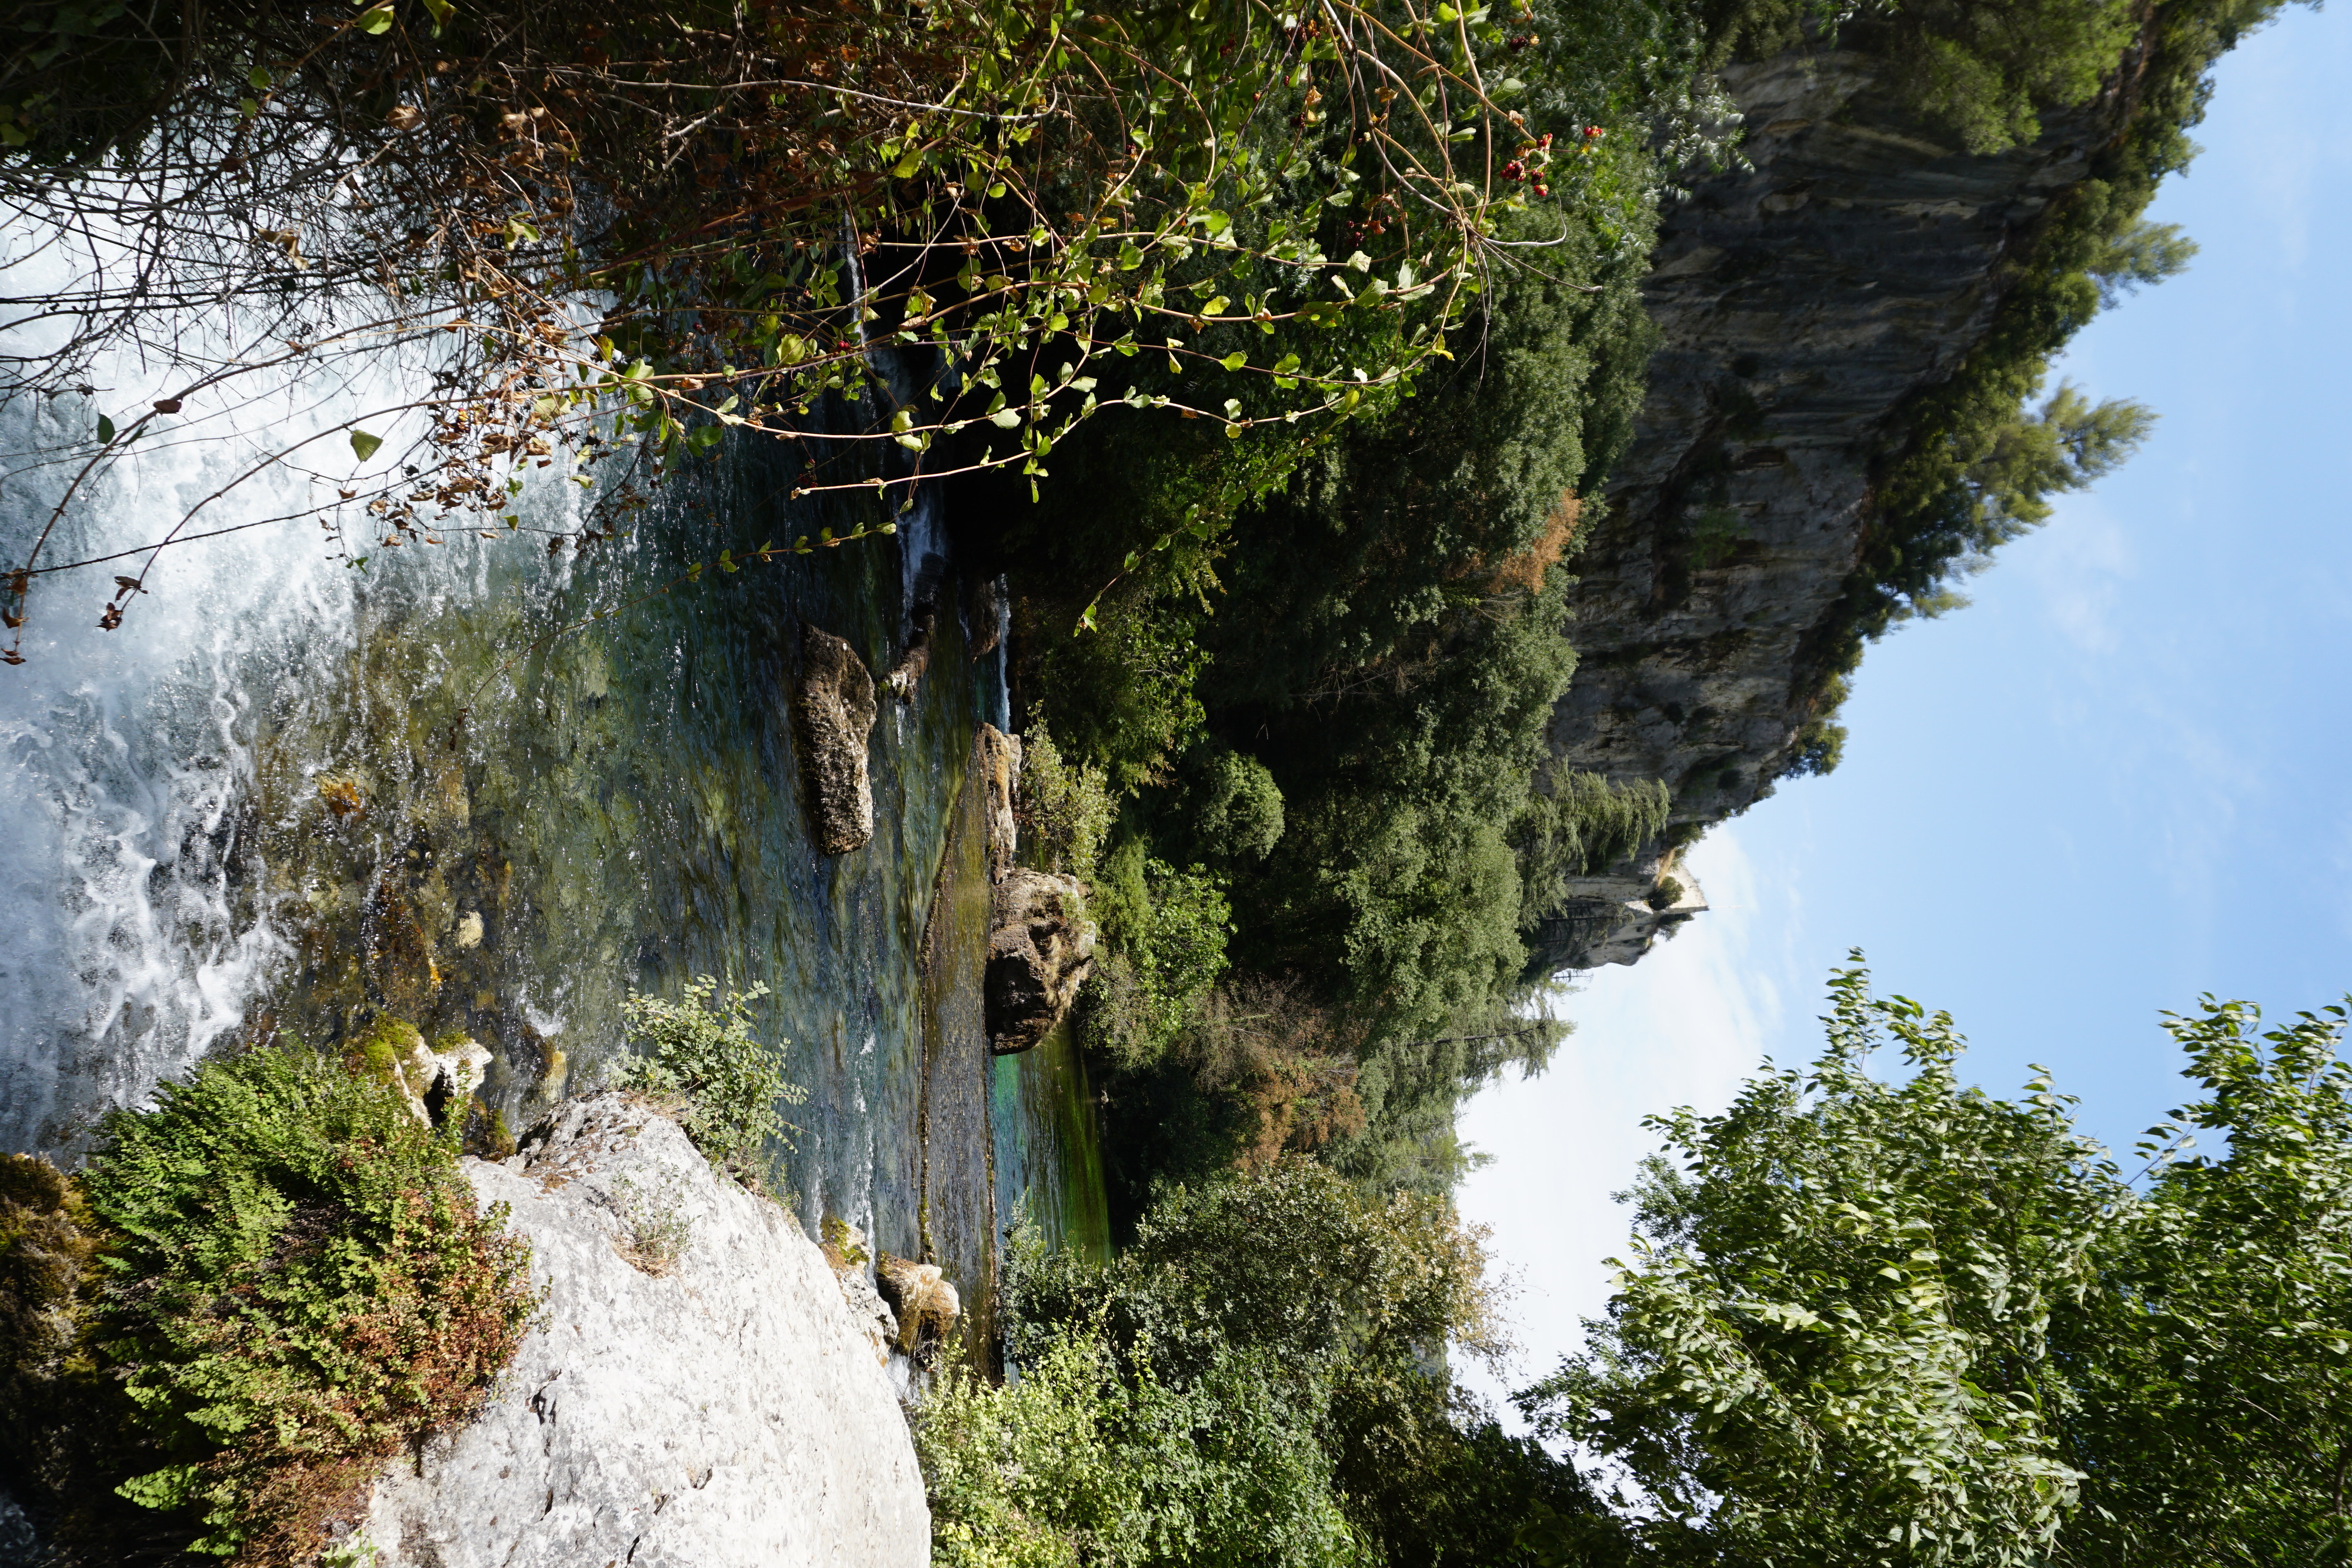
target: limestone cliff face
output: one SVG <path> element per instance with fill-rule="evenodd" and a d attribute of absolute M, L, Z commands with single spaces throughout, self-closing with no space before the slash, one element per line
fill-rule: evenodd
<path fill-rule="evenodd" d="M 1745 152 L 1754 170 L 1708 177 L 1666 215 L 1645 299 L 1662 335 L 1636 434 L 1579 559 L 1571 601 L 1580 668 L 1550 722 L 1549 742 L 1562 765 L 1622 780 L 1663 779 L 1674 793 L 1673 826 L 1717 822 L 1769 794 L 1809 716 L 1795 685 L 1801 644 L 1829 613 L 1873 521 L 1870 474 L 1907 398 L 1949 377 L 1989 325 L 2000 296 L 2002 267 L 2057 193 L 2086 173 L 2101 109 L 2048 117 L 2040 141 L 1997 156 L 1972 156 L 1897 102 L 1865 54 L 1839 51 L 1782 57 L 1727 70 L 1725 83 L 1746 117 Z M 1532 968 L 1549 970 L 1634 961 L 1657 932 L 1705 906 L 1685 875 L 1679 898 L 1650 902 L 1675 868 L 1663 841 L 1609 875 L 1587 879 L 1538 934 Z"/>

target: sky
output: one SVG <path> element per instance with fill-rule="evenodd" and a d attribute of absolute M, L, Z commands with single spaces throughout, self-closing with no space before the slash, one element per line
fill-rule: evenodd
<path fill-rule="evenodd" d="M 1844 712 L 1851 737 L 1833 776 L 1795 781 L 1697 844 L 1687 859 L 1713 909 L 1633 967 L 1594 971 L 1559 1008 L 1577 1027 L 1547 1073 L 1489 1087 L 1464 1109 L 1461 1134 L 1490 1158 L 1459 1194 L 1465 1218 L 1489 1227 L 1497 1270 L 1513 1282 L 1522 1384 L 1574 1350 L 1610 1291 L 1605 1258 L 1624 1253 L 1625 1213 L 1612 1201 L 1656 1143 L 1639 1123 L 1681 1103 L 1718 1110 L 1762 1060 L 1801 1066 L 1818 1053 L 1825 977 L 1858 946 L 1878 987 L 1950 1011 L 1971 1043 L 1962 1073 L 2005 1092 L 2047 1064 L 2089 1132 L 2122 1150 L 2190 1095 L 2158 1017 L 2210 992 L 2257 1001 L 2275 1017 L 2335 1002 L 2352 988 L 2352 555 L 2344 413 L 2352 354 L 2352 141 L 2339 131 L 2341 84 L 2352 77 L 2352 9 L 2294 10 L 2225 58 L 2193 167 L 2166 183 L 2149 216 L 2182 225 L 2202 248 L 2188 273 L 2131 298 L 2081 333 L 2056 372 L 2097 398 L 2136 398 L 2161 415 L 2140 454 L 1973 580 L 1969 608 L 1900 630 L 1869 652 Z"/>

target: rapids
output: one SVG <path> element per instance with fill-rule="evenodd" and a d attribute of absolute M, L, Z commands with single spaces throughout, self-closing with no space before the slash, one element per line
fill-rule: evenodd
<path fill-rule="evenodd" d="M 945 1265 L 985 1318 L 995 1240 L 1024 1212 L 1050 1241 L 1099 1250 L 1108 1244 L 1088 1086 L 1067 1040 L 992 1061 L 979 1023 L 988 890 L 965 776 L 979 724 L 1007 721 L 1003 641 L 965 625 L 955 567 L 929 491 L 896 534 L 653 592 L 688 562 L 846 522 L 845 506 L 789 499 L 793 457 L 781 443 L 732 444 L 674 478 L 614 541 L 549 550 L 549 539 L 576 528 L 583 495 L 558 464 L 524 488 L 514 533 L 444 528 L 440 544 L 387 548 L 363 515 L 269 522 L 333 496 L 355 423 L 385 431 L 399 390 L 320 380 L 261 400 L 189 410 L 66 509 L 44 563 L 107 556 L 149 540 L 272 444 L 322 438 L 207 507 L 194 531 L 253 525 L 161 553 L 36 580 L 21 666 L 0 670 L 0 870 L 13 929 L 0 947 L 0 1146 L 74 1154 L 105 1108 L 137 1103 L 207 1053 L 283 1032 L 331 1048 L 381 1013 L 481 1040 L 496 1055 L 482 1097 L 518 1130 L 614 1058 L 626 992 L 672 990 L 689 975 L 771 987 L 761 1024 L 789 1041 L 789 1077 L 811 1091 L 780 1164 L 784 1196 L 812 1230 L 827 1216 L 858 1224 L 884 1249 Z M 810 846 L 788 697 L 803 620 L 850 640 L 879 679 L 903 648 L 919 595 L 940 604 L 929 672 L 910 706 L 885 698 L 870 747 L 877 831 L 864 850 L 829 859 Z M 19 563 L 65 486 L 58 445 L 89 439 L 100 413 L 155 395 L 126 367 L 118 389 L 0 413 L 0 557 Z M 141 577 L 120 631 L 95 625 L 118 570 Z"/>

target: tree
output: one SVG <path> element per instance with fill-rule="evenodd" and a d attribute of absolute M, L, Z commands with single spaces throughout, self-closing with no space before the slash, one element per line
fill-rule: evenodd
<path fill-rule="evenodd" d="M 1573 1478 L 1530 1443 L 1515 1442 L 1462 1408 L 1433 1356 L 1450 1341 L 1480 1346 L 1490 1333 L 1478 1241 L 1442 1199 L 1405 1196 L 1375 1202 L 1328 1170 L 1293 1158 L 1260 1176 L 1233 1176 L 1169 1193 L 1110 1265 L 1017 1246 L 1008 1270 L 1009 1353 L 1022 1375 L 1001 1390 L 953 1375 L 925 1406 L 918 1427 L 941 1562 L 970 1563 L 1488 1564 L 1509 1561 L 1514 1521 L 1540 1498 L 1571 1511 L 1580 1495 Z"/>
<path fill-rule="evenodd" d="M 1718 1118 L 1682 1112 L 1654 1122 L 1669 1146 L 1636 1186 L 1636 1254 L 1586 1353 L 1520 1397 L 1547 1427 L 1622 1468 L 1613 1543 L 1644 1563 L 2340 1563 L 2352 1539 L 2344 1486 L 2352 1458 L 2352 1267 L 2343 1243 L 2352 1188 L 2352 1071 L 2336 1059 L 2342 1009 L 2263 1034 L 2256 1009 L 2207 998 L 2198 1018 L 2169 1022 L 2210 1097 L 2181 1113 L 2190 1125 L 2227 1134 L 2228 1155 L 2169 1164 L 2159 1128 L 2141 1192 L 2073 1124 L 2071 1103 L 2039 1077 L 2018 1103 L 1959 1085 L 1952 1020 L 1902 998 L 1873 998 L 1859 967 L 1834 977 L 1828 1050 L 1809 1074 L 1767 1071 Z M 1897 1083 L 1870 1074 L 1870 1054 L 1892 1039 L 1912 1073 Z M 1557 1560 L 1583 1561 L 1591 1535 L 1553 1531 Z"/>
<path fill-rule="evenodd" d="M 2103 1292 L 2059 1340 L 2063 1359 L 2076 1364 L 2081 1412 L 2066 1425 L 2066 1457 L 2083 1474 L 2083 1508 L 2062 1539 L 2061 1562 L 2085 1564 L 2328 1564 L 2352 1561 L 2352 1072 L 2336 1055 L 2347 1013 L 2337 1006 L 2264 1032 L 2258 1009 L 2206 998 L 2197 1016 L 2168 1020 L 2207 1097 L 2179 1113 L 2189 1126 L 2224 1135 L 2226 1154 L 2173 1162 L 2102 1248 Z"/>

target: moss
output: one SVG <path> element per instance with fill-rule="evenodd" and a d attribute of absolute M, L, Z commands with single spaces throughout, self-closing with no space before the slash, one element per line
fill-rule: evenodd
<path fill-rule="evenodd" d="M 415 1025 L 386 1014 L 376 1017 L 364 1030 L 351 1040 L 347 1052 L 352 1066 L 375 1082 L 412 1096 L 421 1094 L 427 1085 L 412 1082 L 415 1057 L 427 1049 L 424 1035 Z"/>
<path fill-rule="evenodd" d="M 872 1260 L 869 1252 L 859 1243 L 856 1234 L 846 1222 L 836 1216 L 827 1215 L 821 1225 L 821 1246 L 831 1267 L 837 1270 L 846 1268 L 866 1266 Z"/>

